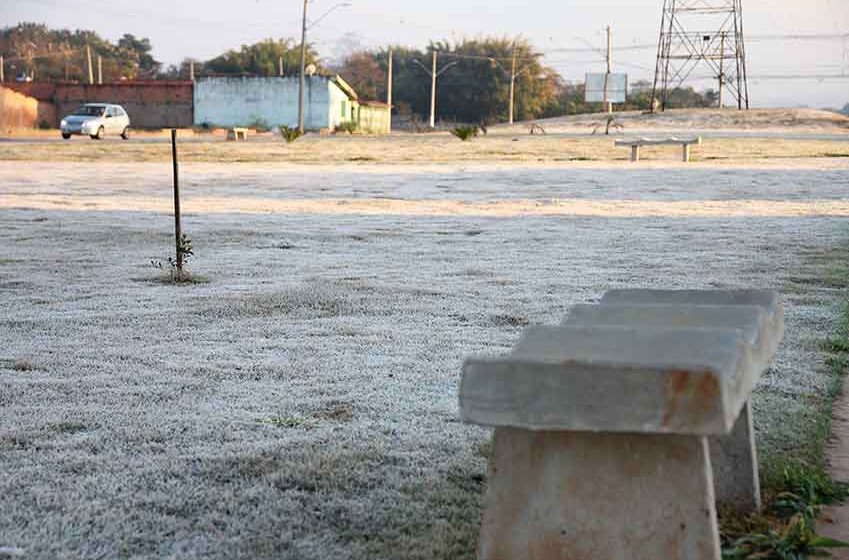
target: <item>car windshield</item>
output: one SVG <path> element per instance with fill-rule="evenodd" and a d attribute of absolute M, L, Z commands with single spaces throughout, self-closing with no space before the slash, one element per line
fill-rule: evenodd
<path fill-rule="evenodd" d="M 71 114 L 77 116 L 102 116 L 106 108 L 103 106 L 96 106 L 87 105 L 80 107 Z"/>

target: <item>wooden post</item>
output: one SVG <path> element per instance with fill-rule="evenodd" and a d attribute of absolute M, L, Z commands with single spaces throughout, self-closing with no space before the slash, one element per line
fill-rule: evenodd
<path fill-rule="evenodd" d="M 605 92 L 604 92 L 607 109 L 608 114 L 613 114 L 613 103 L 610 99 L 610 94 L 609 89 L 611 76 L 613 67 L 612 50 L 612 31 L 611 26 L 607 26 L 606 30 L 607 34 L 607 71 L 605 79 Z"/>
<path fill-rule="evenodd" d="M 304 106 L 305 102 L 305 80 L 306 52 L 307 18 L 308 0 L 304 0 L 303 9 L 302 34 L 300 61 L 299 94 L 298 111 L 298 130 L 302 135 L 305 131 L 305 110 Z"/>
<path fill-rule="evenodd" d="M 97 82 L 99 85 L 103 83 L 102 64 L 102 56 L 98 55 L 97 60 L 97 64 L 98 80 Z"/>
<path fill-rule="evenodd" d="M 89 84 L 94 84 L 94 77 L 92 59 L 90 46 L 86 44 L 87 69 L 88 67 L 88 78 Z"/>
<path fill-rule="evenodd" d="M 509 111 L 508 120 L 509 124 L 514 124 L 514 104 L 515 92 L 516 70 L 516 45 L 514 41 L 512 56 L 512 61 L 509 94 Z"/>
<path fill-rule="evenodd" d="M 183 262 L 181 220 L 181 215 L 179 189 L 178 163 L 176 142 L 177 130 L 172 128 L 171 133 L 172 154 L 173 176 L 174 206 L 175 228 L 176 260 L 177 280 L 182 279 L 183 269 Z"/>
<path fill-rule="evenodd" d="M 389 115 L 388 132 L 391 133 L 392 125 L 392 113 L 393 91 L 393 51 L 390 46 L 388 53 L 388 61 L 387 84 L 387 102 Z"/>

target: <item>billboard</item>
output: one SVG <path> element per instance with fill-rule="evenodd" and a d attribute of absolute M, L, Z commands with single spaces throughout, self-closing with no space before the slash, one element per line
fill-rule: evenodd
<path fill-rule="evenodd" d="M 622 74 L 612 73 L 608 74 L 600 73 L 586 73 L 585 92 L 585 101 L 589 103 L 596 102 L 602 102 L 623 103 L 626 101 L 627 89 L 627 74 Z"/>

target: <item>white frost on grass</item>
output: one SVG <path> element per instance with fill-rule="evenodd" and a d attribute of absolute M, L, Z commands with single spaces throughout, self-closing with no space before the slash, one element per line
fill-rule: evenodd
<path fill-rule="evenodd" d="M 626 287 L 757 287 L 784 290 L 789 337 L 754 399 L 760 442 L 765 449 L 794 448 L 799 415 L 810 411 L 828 379 L 814 341 L 830 332 L 839 290 L 818 283 L 809 259 L 844 241 L 845 219 L 816 215 L 770 217 L 766 211 L 745 216 L 708 214 L 679 217 L 650 212 L 640 217 L 560 215 L 540 216 L 297 214 L 211 214 L 191 205 L 194 196 L 292 200 L 354 199 L 443 200 L 457 204 L 556 199 L 679 202 L 758 200 L 767 208 L 777 200 L 809 205 L 843 201 L 849 180 L 844 172 L 797 169 L 566 169 L 387 173 L 200 165 L 184 168 L 186 229 L 195 246 L 193 268 L 210 282 L 178 287 L 149 282 L 160 273 L 146 264 L 172 251 L 171 216 L 139 211 L 36 210 L 0 208 L 0 482 L 0 541 L 25 548 L 28 558 L 473 558 L 485 472 L 487 432 L 458 422 L 456 398 L 460 365 L 467 354 L 507 352 L 526 323 L 558 323 L 573 303 L 596 300 L 606 289 Z M 22 175 L 19 164 L 0 164 L 0 196 L 90 197 L 92 205 L 122 197 L 169 199 L 169 178 L 160 166 L 101 166 L 98 178 L 84 177 L 82 166 L 46 163 Z M 25 372 L 10 367 L 20 359 L 34 366 Z"/>

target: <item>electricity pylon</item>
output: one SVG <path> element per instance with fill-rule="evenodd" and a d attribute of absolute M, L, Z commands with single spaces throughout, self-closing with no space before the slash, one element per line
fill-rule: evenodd
<path fill-rule="evenodd" d="M 695 70 L 701 67 L 709 71 L 711 78 L 718 81 L 719 106 L 724 107 L 727 95 L 739 109 L 749 109 L 749 100 L 743 23 L 742 0 L 664 0 L 660 34 L 658 44 L 656 70 L 652 96 L 662 111 L 667 108 L 670 92 L 692 78 Z"/>

